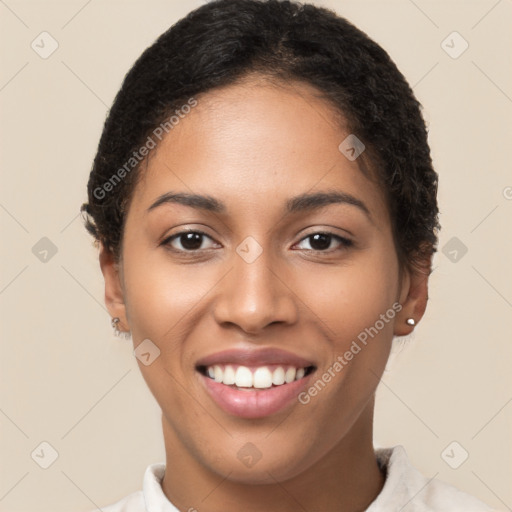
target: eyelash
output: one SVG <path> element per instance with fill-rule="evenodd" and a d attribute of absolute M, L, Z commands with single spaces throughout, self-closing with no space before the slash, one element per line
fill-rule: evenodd
<path fill-rule="evenodd" d="M 342 250 L 347 249 L 353 246 L 353 241 L 330 232 L 326 231 L 320 231 L 311 233 L 301 239 L 299 243 L 312 237 L 319 234 L 329 236 L 336 240 L 341 244 L 342 248 L 333 250 L 331 249 L 326 250 L 310 249 L 306 249 L 306 251 L 321 254 L 329 254 L 338 250 Z M 176 249 L 170 245 L 172 241 L 179 238 L 184 235 L 191 234 L 196 234 L 212 239 L 209 235 L 199 230 L 192 230 L 188 231 L 184 231 L 174 234 L 163 241 L 162 244 L 167 247 L 172 251 L 187 255 L 194 255 L 201 251 L 201 249 L 187 250 Z"/>

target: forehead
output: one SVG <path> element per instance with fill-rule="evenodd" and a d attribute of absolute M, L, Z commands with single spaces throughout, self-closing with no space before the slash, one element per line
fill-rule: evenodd
<path fill-rule="evenodd" d="M 351 134 L 343 120 L 314 87 L 298 82 L 280 85 L 261 81 L 251 81 L 211 91 L 197 97 L 197 105 L 188 114 L 180 116 L 180 120 L 150 155 L 148 161 L 140 169 L 142 176 L 136 188 L 132 205 L 135 210 L 147 209 L 155 198 L 169 191 L 204 194 L 221 198 L 230 208 L 270 207 L 275 203 L 281 205 L 289 197 L 309 191 L 334 189 L 362 197 L 378 218 L 383 216 L 385 208 L 381 190 L 361 172 L 358 160 L 351 161 L 340 149 L 340 144 Z"/>

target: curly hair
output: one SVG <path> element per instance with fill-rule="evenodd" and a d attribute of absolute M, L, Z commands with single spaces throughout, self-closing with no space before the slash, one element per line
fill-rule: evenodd
<path fill-rule="evenodd" d="M 194 10 L 162 34 L 137 60 L 126 76 L 106 120 L 88 182 L 88 203 L 82 204 L 86 229 L 119 260 L 122 252 L 122 236 L 127 212 L 141 173 L 141 163 L 137 160 L 113 186 L 112 178 L 117 170 L 133 157 L 156 128 L 196 95 L 221 87 L 238 83 L 252 74 L 283 82 L 299 81 L 314 86 L 366 146 L 364 156 L 384 192 L 391 220 L 393 236 L 400 268 L 431 270 L 425 263 L 437 249 L 438 216 L 437 195 L 438 177 L 433 168 L 422 109 L 407 81 L 384 50 L 350 22 L 328 9 L 293 1 L 271 0 L 216 0 Z M 365 172 L 365 160 L 361 159 L 361 169 Z"/>

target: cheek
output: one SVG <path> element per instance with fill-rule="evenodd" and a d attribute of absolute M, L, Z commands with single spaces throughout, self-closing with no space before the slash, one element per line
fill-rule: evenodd
<path fill-rule="evenodd" d="M 191 417 L 199 415 L 199 411 L 189 407 L 189 396 L 182 393 L 184 377 L 183 373 L 190 359 L 187 349 L 187 336 L 194 328 L 193 322 L 196 309 L 209 290 L 206 272 L 200 272 L 191 265 L 172 265 L 163 250 L 146 251 L 139 249 L 130 251 L 127 244 L 123 264 L 127 311 L 135 349 L 143 340 L 150 339 L 158 348 L 161 354 L 148 366 L 137 360 L 142 375 L 151 392 L 164 411 L 182 411 Z"/>
<path fill-rule="evenodd" d="M 155 254 L 139 252 L 127 253 L 124 264 L 125 287 L 127 299 L 127 308 L 134 339 L 147 338 L 154 339 L 159 346 L 175 337 L 171 334 L 175 330 L 179 332 L 181 324 L 186 324 L 187 316 L 201 301 L 208 292 L 208 281 L 191 265 L 171 265 L 163 251 L 157 250 Z"/>
<path fill-rule="evenodd" d="M 313 272 L 300 272 L 294 291 L 308 307 L 324 324 L 328 337 L 335 340 L 341 346 L 335 347 L 337 351 L 341 350 L 344 344 L 348 343 L 366 328 L 374 325 L 377 320 L 391 308 L 397 297 L 398 289 L 398 269 L 396 259 L 392 251 L 387 253 L 380 249 L 359 253 L 345 263 L 336 267 L 332 265 L 318 265 Z M 382 330 L 385 335 L 392 329 L 392 322 L 388 322 Z"/>
<path fill-rule="evenodd" d="M 324 419 L 323 441 L 325 450 L 344 434 L 343 428 L 352 425 L 374 393 L 386 364 L 391 349 L 395 311 L 392 306 L 395 302 L 397 291 L 397 268 L 393 253 L 387 258 L 380 253 L 376 258 L 371 251 L 354 259 L 354 264 L 341 267 L 335 272 L 327 267 L 321 272 L 315 274 L 314 287 L 309 287 L 310 291 L 307 302 L 322 321 L 324 336 L 329 344 L 324 354 L 330 353 L 329 357 L 323 361 L 324 365 L 319 371 L 303 399 L 308 402 L 304 410 L 310 413 L 304 417 L 304 422 L 311 421 L 312 430 L 320 417 Z"/>
<path fill-rule="evenodd" d="M 396 302 L 398 290 L 398 266 L 393 247 L 385 240 L 377 241 L 373 249 L 362 251 L 344 265 L 339 267 L 325 266 L 316 271 L 313 278 L 301 279 L 302 284 L 301 291 L 306 302 L 320 319 L 325 339 L 329 345 L 324 345 L 326 352 L 331 354 L 316 377 L 327 383 L 327 392 L 318 400 L 313 399 L 317 414 L 336 416 L 338 425 L 349 421 L 346 415 L 355 414 L 372 395 L 388 359 L 393 337 L 395 312 L 392 305 Z M 335 406 L 342 401 L 348 407 L 341 409 Z M 319 383 L 318 388 L 322 389 L 323 384 Z"/>
<path fill-rule="evenodd" d="M 198 316 L 207 314 L 202 307 L 219 277 L 208 265 L 201 267 L 194 265 L 172 264 L 169 257 L 164 250 L 147 250 L 139 249 L 128 251 L 128 243 L 124 261 L 124 275 L 127 310 L 135 349 L 142 340 L 149 339 L 160 349 L 159 357 L 148 366 L 138 362 L 140 370 L 149 388 L 164 410 L 182 410 L 188 408 L 188 395 L 183 396 L 180 390 L 191 363 L 197 355 L 189 344 L 190 335 L 198 326 Z"/>

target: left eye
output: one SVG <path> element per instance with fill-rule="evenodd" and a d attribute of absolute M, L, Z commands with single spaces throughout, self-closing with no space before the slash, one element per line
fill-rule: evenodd
<path fill-rule="evenodd" d="M 209 236 L 204 233 L 196 231 L 192 231 L 188 232 L 184 232 L 178 233 L 165 240 L 163 243 L 165 245 L 170 245 L 174 249 L 187 252 L 205 249 L 202 245 L 204 238 L 208 238 L 208 239 L 213 241 Z M 179 242 L 182 247 L 176 247 L 172 244 L 175 242 Z"/>
<path fill-rule="evenodd" d="M 331 248 L 331 244 L 333 241 L 337 241 L 337 243 L 344 247 L 350 247 L 354 243 L 350 240 L 331 233 L 322 233 L 314 233 L 304 238 L 301 242 L 308 240 L 310 240 L 310 246 L 312 246 L 309 250 L 317 251 L 322 252 L 327 252 L 326 250 Z"/>

